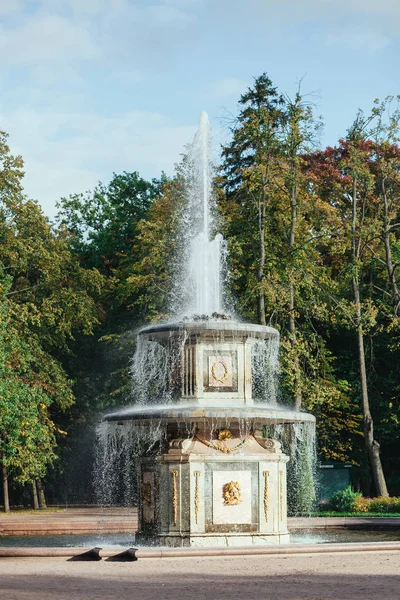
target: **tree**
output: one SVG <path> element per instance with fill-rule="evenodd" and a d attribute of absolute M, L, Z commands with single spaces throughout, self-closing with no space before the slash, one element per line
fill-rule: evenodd
<path fill-rule="evenodd" d="M 374 436 L 374 424 L 370 408 L 370 400 L 366 360 L 365 337 L 376 327 L 378 308 L 370 292 L 363 301 L 362 290 L 368 290 L 374 271 L 371 261 L 371 243 L 379 239 L 379 227 L 376 219 L 374 189 L 374 177 L 370 167 L 370 162 L 373 155 L 373 143 L 365 137 L 365 120 L 360 112 L 357 118 L 350 129 L 346 140 L 342 140 L 337 148 L 328 148 L 325 152 L 314 154 L 310 159 L 317 175 L 313 181 L 314 191 L 327 201 L 337 214 L 336 241 L 331 244 L 329 260 L 332 266 L 332 274 L 337 277 L 339 285 L 338 292 L 343 295 L 336 305 L 336 316 L 340 311 L 342 322 L 354 331 L 357 340 L 358 354 L 359 380 L 364 429 L 364 438 L 377 494 L 382 495 L 388 494 L 380 456 L 380 447 Z"/>
<path fill-rule="evenodd" d="M 301 94 L 299 89 L 293 101 L 286 97 L 285 102 L 285 115 L 283 135 L 283 166 L 285 187 L 290 199 L 290 230 L 288 238 L 288 262 L 287 266 L 289 293 L 288 315 L 289 319 L 289 338 L 292 348 L 294 371 L 294 397 L 296 410 L 300 410 L 302 403 L 302 383 L 301 370 L 299 362 L 299 351 L 297 347 L 296 316 L 296 291 L 295 287 L 296 271 L 298 271 L 297 256 L 299 250 L 296 246 L 296 241 L 299 225 L 298 221 L 305 213 L 304 208 L 299 216 L 299 202 L 308 195 L 304 193 L 306 183 L 302 171 L 302 155 L 309 151 L 316 140 L 322 122 L 315 120 L 312 106 Z M 306 241 L 308 246 L 312 239 Z"/>
<path fill-rule="evenodd" d="M 260 233 L 259 207 L 265 199 L 264 242 L 264 267 L 263 292 L 266 321 L 278 328 L 281 335 L 281 361 L 280 401 L 286 403 L 294 402 L 297 407 L 312 411 L 317 417 L 317 430 L 321 443 L 321 455 L 328 459 L 350 460 L 354 438 L 359 433 L 357 408 L 350 398 L 348 381 L 335 375 L 336 357 L 327 346 L 324 336 L 329 335 L 330 315 L 325 291 L 333 286 L 329 264 L 324 262 L 324 255 L 336 222 L 334 209 L 321 201 L 312 191 L 304 156 L 316 141 L 321 122 L 314 117 L 314 105 L 298 92 L 293 101 L 276 92 L 282 100 L 279 104 L 279 124 L 274 132 L 274 152 L 269 155 L 269 177 L 264 189 L 269 193 L 263 196 L 263 172 L 266 168 L 266 156 L 254 151 L 260 136 L 255 126 L 241 127 L 241 120 L 233 131 L 232 143 L 223 150 L 224 161 L 219 182 L 218 206 L 223 218 L 223 233 L 228 242 L 231 280 L 237 295 L 237 306 L 241 316 L 253 319 L 259 314 L 259 297 L 258 264 Z M 240 133 L 239 141 L 234 137 Z"/>
<path fill-rule="evenodd" d="M 57 218 L 61 228 L 66 228 L 71 235 L 70 246 L 75 254 L 79 255 L 83 265 L 90 268 L 95 267 L 108 275 L 112 275 L 122 262 L 133 255 L 137 250 L 138 223 L 145 218 L 158 191 L 158 181 L 149 182 L 140 177 L 137 172 L 129 173 L 125 172 L 119 175 L 114 173 L 113 178 L 107 186 L 99 182 L 93 191 L 89 191 L 84 194 L 74 194 L 67 198 L 62 198 L 58 204 L 59 212 Z"/>
<path fill-rule="evenodd" d="M 400 293 L 397 281 L 396 269 L 398 265 L 393 262 L 393 249 L 396 245 L 395 233 L 400 227 L 399 215 L 400 211 L 400 149 L 398 145 L 399 137 L 400 110 L 398 105 L 400 100 L 400 95 L 397 99 L 397 105 L 393 111 L 391 109 L 394 98 L 389 96 L 382 102 L 376 100 L 372 113 L 368 119 L 362 117 L 363 128 L 368 130 L 364 133 L 374 141 L 372 160 L 370 162 L 372 172 L 374 177 L 376 202 L 378 214 L 381 219 L 381 239 L 384 245 L 384 261 L 391 290 L 394 316 L 400 316 Z"/>
<path fill-rule="evenodd" d="M 281 148 L 281 137 L 284 120 L 284 99 L 265 73 L 255 80 L 254 86 L 241 96 L 239 104 L 243 107 L 232 128 L 232 141 L 222 149 L 223 163 L 222 167 L 224 186 L 227 195 L 247 213 L 248 217 L 251 248 L 257 268 L 258 323 L 266 325 L 265 305 L 266 228 L 267 212 L 271 205 L 271 198 L 274 188 L 274 179 Z M 253 227 L 256 221 L 257 228 Z"/>
<path fill-rule="evenodd" d="M 8 478 L 10 474 L 22 483 L 44 477 L 48 465 L 54 461 L 56 441 L 55 433 L 57 428 L 50 419 L 48 413 L 52 400 L 43 387 L 29 381 L 26 375 L 35 362 L 35 356 L 25 341 L 21 339 L 13 321 L 13 312 L 6 294 L 10 288 L 11 278 L 2 273 L 0 278 L 2 291 L 0 295 L 0 461 L 3 475 L 4 511 L 9 512 L 8 487 Z"/>
<path fill-rule="evenodd" d="M 66 234 L 54 232 L 36 202 L 26 199 L 22 190 L 23 165 L 21 157 L 13 157 L 7 144 L 7 136 L 3 132 L 0 136 L 0 269 L 1 279 L 0 300 L 3 317 L 1 342 L 2 364 L 0 383 L 2 390 L 1 433 L 2 467 L 22 482 L 38 480 L 45 475 L 47 466 L 55 458 L 56 433 L 64 434 L 55 424 L 60 412 L 67 411 L 74 401 L 72 383 L 63 367 L 62 360 L 69 351 L 68 342 L 80 332 L 90 335 L 100 318 L 98 299 L 102 286 L 102 278 L 98 271 L 82 269 L 69 249 Z"/>

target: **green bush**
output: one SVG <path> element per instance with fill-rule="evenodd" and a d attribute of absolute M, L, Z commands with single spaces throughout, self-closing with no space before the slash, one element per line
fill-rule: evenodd
<path fill-rule="evenodd" d="M 378 498 L 373 498 L 368 501 L 368 513 L 400 513 L 400 497 L 376 497 Z"/>
<path fill-rule="evenodd" d="M 358 492 L 355 492 L 351 486 L 349 486 L 343 490 L 337 492 L 333 494 L 329 500 L 328 506 L 330 510 L 341 512 L 353 512 L 356 504 L 358 500 L 362 497 L 362 494 Z"/>
<path fill-rule="evenodd" d="M 332 495 L 328 503 L 328 510 L 339 512 L 362 513 L 378 514 L 385 513 L 400 513 L 400 497 L 387 497 L 367 498 L 363 497 L 361 493 L 355 492 L 351 486 L 348 486 L 347 488 Z"/>

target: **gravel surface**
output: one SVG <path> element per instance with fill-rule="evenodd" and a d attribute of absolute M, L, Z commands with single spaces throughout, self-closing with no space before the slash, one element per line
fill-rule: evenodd
<path fill-rule="evenodd" d="M 375 600 L 400 600 L 400 552 L 371 553 L 325 554 L 293 556 L 251 556 L 178 559 L 145 559 L 127 563 L 103 561 L 95 562 L 71 562 L 61 558 L 47 559 L 24 558 L 0 560 L 0 597 L 9 600 L 73 600 L 77 599 L 100 600 L 204 600 L 241 600 L 253 598 L 259 600 Z"/>

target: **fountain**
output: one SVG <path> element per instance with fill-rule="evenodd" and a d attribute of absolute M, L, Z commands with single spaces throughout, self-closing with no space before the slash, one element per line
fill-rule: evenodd
<path fill-rule="evenodd" d="M 256 544 L 276 544 L 288 541 L 287 516 L 286 465 L 290 457 L 282 452 L 280 440 L 289 426 L 307 425 L 313 429 L 315 418 L 311 415 L 288 410 L 277 404 L 275 390 L 279 341 L 278 331 L 271 327 L 239 322 L 225 316 L 226 309 L 222 276 L 225 248 L 222 236 L 214 233 L 216 228 L 212 198 L 212 166 L 210 162 L 210 128 L 207 115 L 203 112 L 198 131 L 189 151 L 186 206 L 182 227 L 184 255 L 177 273 L 181 294 L 175 322 L 154 325 L 140 330 L 132 369 L 135 385 L 135 406 L 106 415 L 100 430 L 103 461 L 102 480 L 97 482 L 98 487 L 109 492 L 106 500 L 112 504 L 122 476 L 125 483 L 123 501 L 132 502 L 136 476 L 138 480 L 139 532 L 137 538 L 140 542 L 174 546 L 224 546 Z"/>

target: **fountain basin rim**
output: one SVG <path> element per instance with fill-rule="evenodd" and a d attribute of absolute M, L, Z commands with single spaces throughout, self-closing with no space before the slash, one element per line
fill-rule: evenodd
<path fill-rule="evenodd" d="M 248 419 L 279 424 L 299 422 L 308 422 L 315 423 L 316 420 L 313 414 L 273 407 L 247 406 L 240 405 L 232 406 L 202 406 L 196 405 L 182 406 L 176 405 L 174 406 L 159 407 L 155 406 L 145 407 L 141 410 L 137 407 L 108 414 L 103 417 L 103 421 L 145 421 L 152 422 L 157 420 L 161 420 L 166 422 L 189 421 L 201 421 L 209 419 L 218 419 L 239 420 Z"/>
<path fill-rule="evenodd" d="M 225 321 L 185 321 L 170 323 L 165 323 L 148 326 L 140 330 L 139 335 L 153 334 L 179 331 L 177 332 L 189 331 L 192 333 L 205 334 L 215 332 L 261 338 L 274 337 L 279 337 L 279 330 L 269 326 L 227 320 Z"/>

